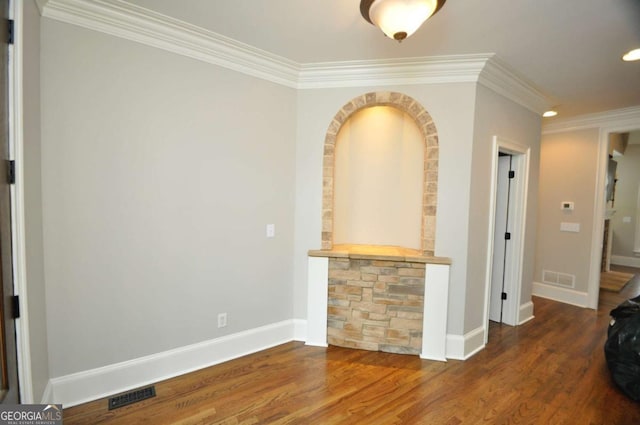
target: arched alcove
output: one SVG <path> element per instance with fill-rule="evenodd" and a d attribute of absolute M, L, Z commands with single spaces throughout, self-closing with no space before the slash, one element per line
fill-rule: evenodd
<path fill-rule="evenodd" d="M 322 250 L 332 250 L 334 243 L 334 212 L 335 205 L 334 201 L 336 148 L 337 136 L 344 125 L 354 114 L 363 109 L 376 106 L 389 106 L 405 113 L 414 120 L 422 136 L 425 145 L 423 156 L 424 163 L 422 176 L 423 184 L 420 241 L 420 249 L 424 256 L 433 256 L 435 248 L 435 225 L 437 206 L 438 150 L 438 137 L 435 125 L 431 117 L 421 104 L 412 98 L 401 93 L 391 92 L 371 92 L 355 98 L 343 106 L 338 112 L 330 124 L 325 138 L 323 168 L 323 200 L 322 223 Z"/>
<path fill-rule="evenodd" d="M 344 244 L 397 246 L 419 250 L 423 247 L 421 241 L 424 154 L 425 148 L 423 137 L 415 121 L 405 112 L 390 106 L 371 106 L 355 112 L 343 125 L 338 133 L 335 147 L 333 240 L 336 245 Z"/>

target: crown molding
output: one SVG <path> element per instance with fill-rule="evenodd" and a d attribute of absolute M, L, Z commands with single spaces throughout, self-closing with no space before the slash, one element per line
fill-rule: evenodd
<path fill-rule="evenodd" d="M 52 19 L 108 34 L 165 50 L 195 59 L 220 66 L 285 86 L 296 88 L 300 65 L 295 62 L 210 31 L 120 0 L 39 0 L 43 16 Z"/>
<path fill-rule="evenodd" d="M 463 83 L 471 82 L 481 84 L 537 113 L 544 111 L 548 103 L 540 91 L 492 54 L 481 54 L 374 60 L 331 62 L 302 64 L 204 29 L 121 0 L 36 0 L 43 16 L 52 19 L 158 48 L 296 89 L 310 89 L 421 84 Z"/>
<path fill-rule="evenodd" d="M 45 6 L 49 0 L 35 0 L 36 5 L 39 10 L 40 14 L 43 15 Z"/>
<path fill-rule="evenodd" d="M 314 63 L 301 65 L 298 88 L 305 89 L 420 84 L 434 84 L 471 82 L 478 83 L 517 103 L 538 114 L 548 109 L 550 101 L 540 90 L 492 53 L 486 54 L 458 55 L 381 60 Z"/>
<path fill-rule="evenodd" d="M 477 54 L 475 55 L 463 55 L 373 60 L 330 62 L 302 64 L 299 77 L 298 88 L 303 89 L 374 86 L 477 82 L 478 76 L 493 54 Z"/>
<path fill-rule="evenodd" d="M 487 63 L 479 77 L 479 83 L 501 95 L 525 107 L 536 114 L 541 114 L 550 108 L 550 99 L 538 88 L 530 82 L 527 78 L 520 75 L 511 67 L 506 63 L 494 55 Z"/>
<path fill-rule="evenodd" d="M 599 113 L 589 114 L 563 119 L 558 119 L 552 123 L 544 125 L 542 130 L 542 134 L 547 134 L 559 132 L 598 128 L 630 128 L 635 127 L 640 128 L 640 106 L 636 106 L 622 109 L 608 111 Z"/>

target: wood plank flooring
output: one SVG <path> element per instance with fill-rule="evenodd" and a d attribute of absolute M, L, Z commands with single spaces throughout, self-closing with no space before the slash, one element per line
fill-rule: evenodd
<path fill-rule="evenodd" d="M 607 290 L 615 292 L 619 292 L 634 276 L 633 274 L 611 270 L 613 271 L 603 272 L 602 271 L 600 279 L 600 289 Z"/>
<path fill-rule="evenodd" d="M 601 306 L 597 312 L 534 297 L 536 318 L 520 327 L 492 324 L 487 348 L 465 362 L 451 360 L 445 363 L 422 360 L 417 357 L 346 349 L 309 347 L 297 342 L 287 344 L 157 384 L 155 398 L 108 412 L 106 398 L 64 410 L 64 425 L 83 424 L 457 424 L 587 424 L 625 425 L 640 424 L 640 405 L 625 397 L 612 383 L 605 363 L 603 350 L 610 310 L 625 299 L 640 294 L 640 277 L 636 277 L 621 293 L 601 291 Z"/>

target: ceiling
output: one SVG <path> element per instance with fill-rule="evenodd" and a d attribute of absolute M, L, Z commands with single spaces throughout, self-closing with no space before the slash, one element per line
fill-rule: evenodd
<path fill-rule="evenodd" d="M 640 47 L 640 0 L 451 0 L 414 35 L 400 44 L 389 39 L 362 18 L 359 11 L 359 0 L 232 0 L 127 0 L 134 4 L 195 25 L 303 64 L 320 62 L 494 53 L 541 90 L 556 106 L 562 118 L 607 111 L 640 105 L 640 62 L 625 63 L 620 58 L 626 51 Z"/>

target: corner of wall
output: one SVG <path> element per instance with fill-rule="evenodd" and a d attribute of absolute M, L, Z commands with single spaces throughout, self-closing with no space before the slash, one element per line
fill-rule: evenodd
<path fill-rule="evenodd" d="M 463 335 L 447 334 L 446 349 L 446 359 L 466 360 L 484 349 L 485 345 L 485 328 L 481 326 Z"/>

